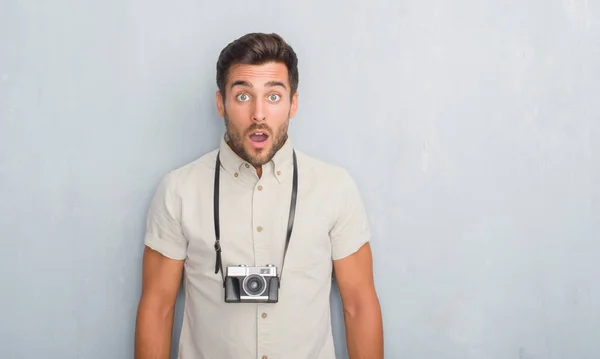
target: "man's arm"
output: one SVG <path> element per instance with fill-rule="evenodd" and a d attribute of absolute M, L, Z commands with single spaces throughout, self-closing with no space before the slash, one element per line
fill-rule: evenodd
<path fill-rule="evenodd" d="M 340 292 L 343 308 L 345 322 L 347 346 L 350 359 L 383 359 L 384 355 L 383 340 L 383 330 L 381 309 L 374 284 L 372 265 L 372 254 L 368 241 L 356 252 L 342 259 L 334 261 L 334 271 Z"/>
<path fill-rule="evenodd" d="M 183 269 L 183 260 L 176 260 L 168 258 L 146 246 L 143 255 L 142 284 L 142 292 L 138 307 L 135 334 L 135 359 L 169 359 L 171 347 L 174 310 L 177 294 L 180 287 Z"/>

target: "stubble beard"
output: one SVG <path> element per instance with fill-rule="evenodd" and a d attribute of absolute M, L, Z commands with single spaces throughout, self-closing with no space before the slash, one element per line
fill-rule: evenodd
<path fill-rule="evenodd" d="M 262 125 L 254 123 L 249 127 L 245 131 L 243 134 L 239 134 L 232 126 L 227 113 L 225 112 L 224 116 L 226 128 L 226 135 L 225 139 L 234 152 L 244 160 L 254 166 L 261 166 L 269 162 L 274 156 L 284 145 L 288 138 L 288 129 L 289 117 L 287 122 L 280 127 L 277 134 L 273 134 L 271 128 L 266 125 Z M 260 130 L 268 132 L 272 145 L 270 148 L 264 149 L 258 149 L 256 155 L 249 153 L 244 146 L 244 141 L 250 132 L 257 131 L 255 130 Z"/>

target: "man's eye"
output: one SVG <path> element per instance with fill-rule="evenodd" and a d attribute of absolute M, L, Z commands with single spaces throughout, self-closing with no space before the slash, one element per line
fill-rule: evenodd
<path fill-rule="evenodd" d="M 249 100 L 249 96 L 246 94 L 241 94 L 237 96 L 237 100 L 240 101 L 244 102 Z"/>
<path fill-rule="evenodd" d="M 279 100 L 280 96 L 276 94 L 272 94 L 269 96 L 269 100 L 273 102 L 275 102 Z"/>

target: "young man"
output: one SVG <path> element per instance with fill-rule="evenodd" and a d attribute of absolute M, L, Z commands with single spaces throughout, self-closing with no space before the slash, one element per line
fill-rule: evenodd
<path fill-rule="evenodd" d="M 308 156 L 294 149 L 287 132 L 289 120 L 294 117 L 298 107 L 298 74 L 296 53 L 279 35 L 252 33 L 244 36 L 230 44 L 222 51 L 217 63 L 217 82 L 216 105 L 225 122 L 226 131 L 218 149 L 168 174 L 159 186 L 149 210 L 143 260 L 142 293 L 138 308 L 135 339 L 135 359 L 165 359 L 169 357 L 175 302 L 183 274 L 185 310 L 179 349 L 180 359 L 335 359 L 330 317 L 330 289 L 333 271 L 340 290 L 344 311 L 347 345 L 351 359 L 383 359 L 383 334 L 381 312 L 373 281 L 369 225 L 362 201 L 354 181 L 344 169 Z M 250 275 L 255 268 L 259 275 Z"/>

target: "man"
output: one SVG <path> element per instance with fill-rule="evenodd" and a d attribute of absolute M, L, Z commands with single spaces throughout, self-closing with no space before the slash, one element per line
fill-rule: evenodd
<path fill-rule="evenodd" d="M 330 319 L 329 297 L 333 270 L 340 290 L 344 311 L 347 345 L 351 359 L 383 359 L 383 334 L 381 312 L 373 281 L 368 220 L 356 185 L 344 169 L 312 158 L 294 149 L 287 133 L 289 120 L 294 117 L 298 107 L 298 74 L 296 53 L 279 35 L 254 33 L 244 36 L 230 44 L 222 51 L 217 63 L 217 84 L 216 103 L 220 116 L 224 118 L 226 130 L 218 149 L 168 174 L 159 186 L 148 214 L 143 264 L 142 292 L 137 315 L 135 342 L 135 359 L 165 359 L 169 357 L 175 301 L 183 274 L 185 301 L 183 325 L 179 346 L 179 359 L 335 359 Z M 275 271 L 278 281 L 252 282 L 246 289 L 250 292 L 272 284 L 265 292 L 270 301 L 235 302 L 240 298 L 242 278 L 237 282 L 229 277 L 227 267 L 247 268 L 256 266 Z"/>

